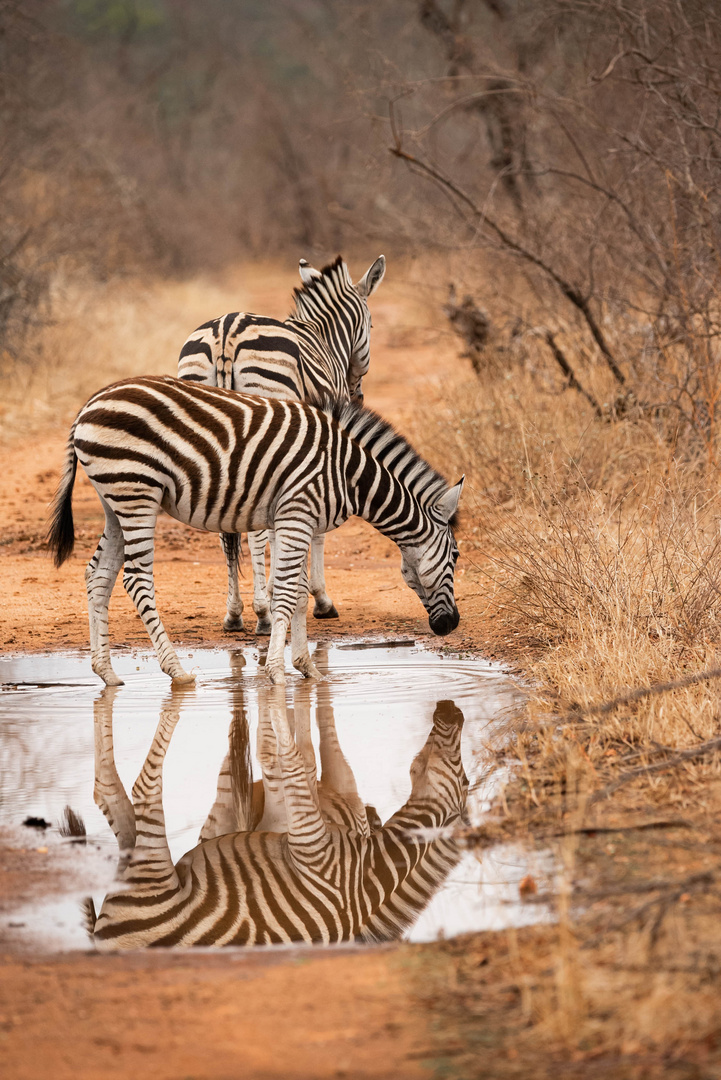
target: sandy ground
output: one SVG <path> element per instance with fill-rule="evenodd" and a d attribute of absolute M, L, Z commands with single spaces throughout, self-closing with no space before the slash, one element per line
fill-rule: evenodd
<path fill-rule="evenodd" d="M 211 1077 L 426 1077 L 436 1058 L 440 1032 L 431 1006 L 420 1004 L 412 946 L 316 953 L 294 951 L 276 957 L 148 954 L 109 958 L 93 955 L 17 956 L 6 946 L 0 961 L 0 1058 L 3 1077 L 32 1080 L 42 1077 Z M 57 572 L 44 552 L 46 511 L 60 472 L 67 427 L 56 425 L 15 438 L 0 451 L 0 638 L 3 653 L 88 648 L 84 569 L 103 524 L 96 496 L 84 476 L 79 476 L 74 498 L 77 543 L 73 557 Z M 421 604 L 401 581 L 398 549 L 363 522 L 354 519 L 327 540 L 327 581 L 341 616 L 336 622 L 309 621 L 309 635 L 317 641 L 364 635 L 413 638 L 459 650 L 483 650 L 487 656 L 507 653 L 507 643 L 485 634 L 483 586 L 460 560 L 457 579 L 457 599 L 462 618 L 458 630 L 442 643 L 431 635 Z M 249 567 L 242 581 L 250 629 L 237 636 L 224 633 L 225 569 L 217 537 L 192 532 L 166 518 L 159 524 L 156 565 L 158 606 L 171 639 L 179 645 L 254 641 Z M 413 332 L 399 295 L 385 285 L 373 303 L 374 333 L 372 371 L 365 384 L 366 402 L 402 428 L 419 396 L 432 394 L 458 363 L 452 342 L 431 332 Z M 7 838 L 0 852 L 0 910 L 51 886 L 55 870 L 29 837 L 25 851 Z M 119 584 L 111 605 L 111 640 L 114 649 L 148 645 L 145 630 Z M 265 281 L 262 286 L 282 311 L 289 284 Z M 245 307 L 268 311 L 258 291 Z M 179 317 L 178 345 L 189 329 Z M 173 355 L 156 369 L 172 370 Z"/>

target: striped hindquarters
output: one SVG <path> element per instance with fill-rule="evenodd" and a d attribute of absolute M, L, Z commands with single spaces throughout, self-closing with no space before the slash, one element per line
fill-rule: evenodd
<path fill-rule="evenodd" d="M 190 385 L 168 377 L 151 377 L 114 384 L 92 397 L 77 418 L 74 439 L 75 450 L 95 488 L 125 522 L 135 511 L 144 518 L 160 505 L 176 519 L 208 531 L 236 532 L 270 525 L 269 510 L 278 492 L 305 491 L 311 478 L 323 467 L 332 439 L 329 435 L 330 419 L 321 411 L 298 403 L 238 395 L 211 387 Z"/>
<path fill-rule="evenodd" d="M 309 387 L 306 383 L 305 372 L 306 365 L 302 360 L 303 344 L 310 358 L 320 355 L 315 341 L 301 343 L 294 328 L 283 322 L 246 313 L 230 313 L 202 325 L 191 334 L 181 349 L 178 365 L 178 377 L 184 381 L 203 383 L 254 395 L 291 400 L 307 399 Z M 310 390 L 316 380 L 310 379 Z"/>

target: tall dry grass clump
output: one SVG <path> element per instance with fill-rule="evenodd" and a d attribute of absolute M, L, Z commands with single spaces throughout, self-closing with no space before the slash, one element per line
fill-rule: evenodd
<path fill-rule="evenodd" d="M 719 1021 L 718 1001 L 708 986 L 717 946 L 715 888 L 721 874 L 715 825 L 721 805 L 721 680 L 696 676 L 721 667 L 721 543 L 718 471 L 704 441 L 663 414 L 637 408 L 622 416 L 596 411 L 557 371 L 541 337 L 531 334 L 515 345 L 485 356 L 478 376 L 460 360 L 459 375 L 419 414 L 415 436 L 426 453 L 450 474 L 467 471 L 460 536 L 465 589 L 485 595 L 489 632 L 494 625 L 500 653 L 520 659 L 528 691 L 523 716 L 508 749 L 512 769 L 485 843 L 496 835 L 555 852 L 558 878 L 549 902 L 558 916 L 556 928 L 510 937 L 496 974 L 518 988 L 518 1006 L 511 1046 L 520 1060 L 544 1050 L 576 1062 L 617 1054 L 614 1075 L 631 1076 L 639 1055 L 683 1056 L 693 1042 L 712 1039 Z M 606 369 L 572 353 L 584 385 L 603 404 L 614 391 Z M 471 961 L 458 960 L 465 973 L 464 995 L 478 978 Z M 488 975 L 477 995 L 489 992 Z"/>
<path fill-rule="evenodd" d="M 686 673 L 715 665 L 721 654 L 721 545 L 717 472 L 702 448 L 689 440 L 680 448 L 674 432 L 662 419 L 649 417 L 599 418 L 570 389 L 553 388 L 537 375 L 541 360 L 531 353 L 523 366 L 493 365 L 482 379 L 461 380 L 419 418 L 418 434 L 431 458 L 441 459 L 451 475 L 465 466 L 468 476 L 461 547 L 470 568 L 496 598 L 495 618 L 502 618 L 506 633 L 531 652 L 530 675 L 536 686 L 534 711 L 564 712 L 614 697 L 626 689 L 677 679 Z M 644 701 L 604 717 L 599 753 L 617 740 L 627 747 L 657 743 L 676 747 L 712 737 L 719 727 L 715 692 L 711 685 Z M 601 396 L 603 375 L 587 374 Z"/>

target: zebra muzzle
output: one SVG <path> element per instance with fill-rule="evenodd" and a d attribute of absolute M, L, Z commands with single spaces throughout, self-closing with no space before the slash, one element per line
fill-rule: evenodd
<path fill-rule="evenodd" d="M 439 636 L 444 636 L 452 632 L 458 625 L 460 618 L 457 607 L 454 606 L 452 612 L 445 612 L 433 617 L 429 617 L 429 624 L 433 633 Z"/>

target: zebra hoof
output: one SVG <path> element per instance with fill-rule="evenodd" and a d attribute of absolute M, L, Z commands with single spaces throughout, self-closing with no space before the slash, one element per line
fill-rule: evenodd
<path fill-rule="evenodd" d="M 100 676 L 107 687 L 116 687 L 124 685 L 124 680 L 118 676 L 113 672 L 111 672 L 106 675 L 100 675 Z"/>
<path fill-rule="evenodd" d="M 196 675 L 182 671 L 179 674 L 171 676 L 173 686 L 180 686 L 192 684 L 196 681 Z"/>
<path fill-rule="evenodd" d="M 317 619 L 339 619 L 339 614 L 334 604 L 331 603 L 331 606 L 325 611 L 319 609 L 318 604 L 314 604 L 313 617 Z"/>
<path fill-rule="evenodd" d="M 223 621 L 223 629 L 227 632 L 239 632 L 244 629 L 244 625 L 242 615 L 234 616 L 227 614 Z"/>
<path fill-rule="evenodd" d="M 107 687 L 115 687 L 124 685 L 124 680 L 122 679 L 108 666 L 103 667 L 92 665 L 93 672 L 100 677 Z"/>
<path fill-rule="evenodd" d="M 270 667 L 266 664 L 266 670 L 271 684 L 279 686 L 285 686 L 285 671 L 283 667 L 274 666 Z"/>
<path fill-rule="evenodd" d="M 271 635 L 272 626 L 270 618 L 266 616 L 267 617 L 259 617 L 256 624 L 255 633 L 259 635 Z"/>
<path fill-rule="evenodd" d="M 319 679 L 322 678 L 321 673 L 308 657 L 292 662 L 297 671 L 305 678 Z"/>

